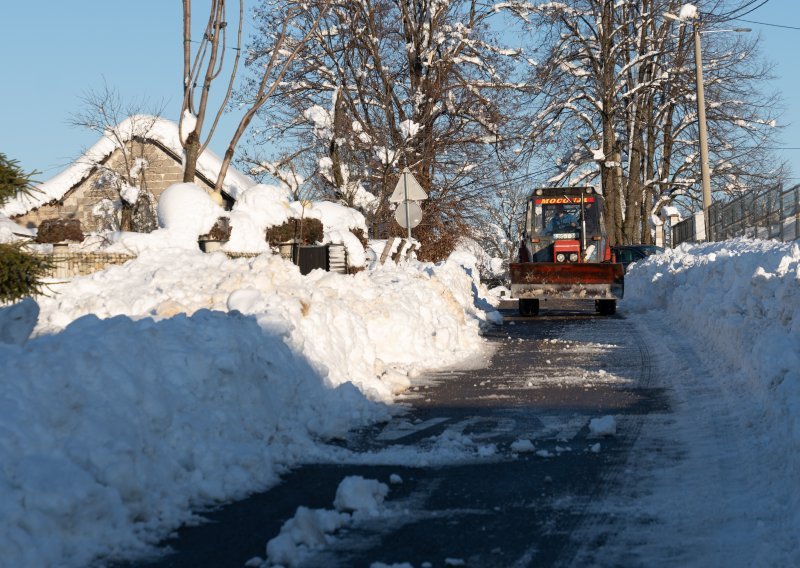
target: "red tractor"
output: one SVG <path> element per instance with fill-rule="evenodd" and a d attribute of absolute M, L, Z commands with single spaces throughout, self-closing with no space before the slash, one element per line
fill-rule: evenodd
<path fill-rule="evenodd" d="M 538 315 L 540 299 L 580 299 L 595 300 L 595 308 L 602 316 L 616 313 L 616 301 L 624 296 L 624 267 L 613 260 L 603 224 L 603 197 L 592 187 L 547 188 L 534 189 L 528 200 L 518 262 L 510 264 L 511 284 L 511 297 L 519 299 L 519 311 L 522 316 Z"/>

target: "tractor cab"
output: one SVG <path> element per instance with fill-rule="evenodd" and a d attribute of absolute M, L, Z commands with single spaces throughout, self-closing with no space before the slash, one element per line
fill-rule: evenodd
<path fill-rule="evenodd" d="M 602 196 L 590 187 L 573 188 L 540 188 L 534 191 L 528 200 L 523 238 L 520 254 L 520 262 L 545 262 L 568 263 L 601 262 L 611 259 L 604 232 Z"/>

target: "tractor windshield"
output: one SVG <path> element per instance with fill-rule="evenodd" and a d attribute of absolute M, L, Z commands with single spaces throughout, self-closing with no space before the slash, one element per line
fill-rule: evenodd
<path fill-rule="evenodd" d="M 586 196 L 583 201 L 583 213 L 580 198 L 561 197 L 557 198 L 534 198 L 533 232 L 539 235 L 556 239 L 578 239 L 585 227 L 587 238 L 600 235 L 599 231 L 600 223 L 600 212 L 594 196 Z"/>

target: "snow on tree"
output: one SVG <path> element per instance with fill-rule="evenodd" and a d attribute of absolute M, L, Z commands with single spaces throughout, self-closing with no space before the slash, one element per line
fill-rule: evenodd
<path fill-rule="evenodd" d="M 423 205 L 423 222 L 414 232 L 432 258 L 445 256 L 479 214 L 479 203 L 495 185 L 516 135 L 520 95 L 528 88 L 517 76 L 523 53 L 504 44 L 505 36 L 497 31 L 503 23 L 493 4 L 474 1 L 340 0 L 312 5 L 305 19 L 296 19 L 285 49 L 293 48 L 310 33 L 313 40 L 305 42 L 262 116 L 268 127 L 261 130 L 264 143 L 278 140 L 292 149 L 293 160 L 319 192 L 361 209 L 374 227 L 392 227 L 393 210 L 387 201 L 403 168 L 408 166 L 430 197 Z M 257 69 L 274 51 L 280 27 L 279 2 L 265 1 L 256 10 L 257 29 L 251 49 L 250 65 Z M 253 78 L 241 98 L 248 101 L 258 83 Z M 253 156 L 253 163 L 268 161 Z M 311 29 L 320 16 L 318 29 Z"/>
<path fill-rule="evenodd" d="M 682 6 L 673 0 L 643 0 L 639 2 L 616 2 L 612 0 L 571 0 L 560 3 L 533 4 L 519 1 L 507 4 L 530 28 L 541 53 L 547 54 L 536 68 L 534 80 L 545 89 L 549 104 L 532 116 L 531 123 L 538 126 L 537 145 L 528 152 L 545 149 L 560 155 L 559 172 L 548 181 L 552 184 L 600 184 L 605 195 L 605 218 L 612 243 L 650 242 L 649 213 L 661 194 L 681 187 L 685 196 L 684 205 L 693 210 L 699 200 L 699 170 L 697 120 L 691 26 L 677 25 L 663 17 L 663 12 L 678 13 Z M 766 149 L 777 134 L 775 123 L 776 98 L 760 92 L 769 70 L 758 61 L 758 41 L 733 33 L 711 33 L 702 35 L 710 157 L 713 188 L 718 194 L 740 192 L 781 176 L 782 169 Z M 713 31 L 714 15 L 742 3 L 715 1 L 698 3 L 699 14 L 710 14 L 703 22 L 703 31 Z"/>
<path fill-rule="evenodd" d="M 193 182 L 198 159 L 203 154 L 214 135 L 216 128 L 223 113 L 232 110 L 230 106 L 242 51 L 242 38 L 244 15 L 244 1 L 212 0 L 208 6 L 208 19 L 199 40 L 193 40 L 192 18 L 194 13 L 191 0 L 183 0 L 183 98 L 180 124 L 181 142 L 184 149 L 184 182 Z M 274 5 L 275 26 L 272 48 L 268 53 L 261 52 L 252 56 L 259 61 L 257 71 L 253 71 L 248 98 L 239 100 L 235 110 L 242 111 L 239 122 L 229 140 L 215 183 L 213 197 L 221 206 L 223 183 L 239 143 L 257 112 L 271 99 L 298 53 L 317 28 L 322 14 L 309 15 L 310 7 L 306 3 L 283 0 Z M 228 29 L 230 3 L 237 9 L 235 47 L 229 46 Z M 226 79 L 224 94 L 218 104 L 212 104 L 209 94 L 220 78 Z M 291 36 L 298 18 L 311 23 L 304 37 Z M 229 49 L 236 53 L 230 67 L 224 59 Z M 205 122 L 208 118 L 211 123 L 209 127 Z"/>
<path fill-rule="evenodd" d="M 41 293 L 44 286 L 42 280 L 50 266 L 50 262 L 23 249 L 23 241 L 15 243 L 0 243 L 0 306 L 8 303 L 12 303 L 26 296 Z M 32 187 L 31 177 L 35 174 L 27 174 L 20 169 L 16 161 L 8 159 L 4 154 L 0 153 L 0 207 L 10 199 L 21 193 L 29 193 L 36 190 Z"/>
<path fill-rule="evenodd" d="M 159 121 L 160 109 L 151 108 L 144 111 L 145 101 L 126 103 L 115 89 L 105 85 L 101 90 L 88 92 L 83 98 L 85 109 L 71 117 L 71 124 L 88 129 L 111 141 L 118 154 L 118 159 L 107 160 L 108 156 L 85 152 L 80 160 L 84 165 L 96 170 L 98 174 L 92 192 L 100 199 L 92 211 L 106 229 L 141 232 L 151 232 L 157 228 L 155 196 L 147 189 L 149 164 L 146 155 L 146 141 Z"/>

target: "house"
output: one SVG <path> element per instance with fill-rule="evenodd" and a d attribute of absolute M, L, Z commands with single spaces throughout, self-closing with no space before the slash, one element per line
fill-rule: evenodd
<path fill-rule="evenodd" d="M 137 115 L 128 118 L 109 131 L 78 160 L 56 176 L 36 187 L 37 191 L 28 196 L 18 196 L 5 204 L 0 211 L 19 225 L 29 228 L 37 228 L 44 219 L 59 218 L 79 219 L 84 233 L 107 229 L 108 208 L 120 203 L 120 173 L 125 175 L 138 188 L 146 190 L 157 199 L 168 186 L 183 181 L 182 150 L 177 123 L 158 117 Z M 207 149 L 198 160 L 195 182 L 211 193 L 217 177 L 222 159 Z M 230 166 L 223 184 L 222 193 L 228 209 L 242 192 L 256 183 L 248 177 Z"/>
<path fill-rule="evenodd" d="M 139 115 L 130 117 L 109 131 L 76 162 L 54 177 L 38 186 L 30 195 L 18 195 L 0 208 L 0 220 L 8 216 L 17 226 L 36 230 L 45 219 L 79 219 L 83 233 L 120 230 L 118 226 L 109 226 L 109 211 L 119 211 L 121 201 L 136 202 L 126 194 L 133 188 L 135 197 L 144 191 L 156 201 L 150 203 L 154 212 L 159 198 L 169 186 L 183 181 L 182 150 L 178 124 L 158 117 Z M 285 239 L 303 238 L 303 231 L 291 231 L 298 226 L 308 230 L 314 220 L 319 223 L 319 230 L 312 240 L 324 243 L 326 254 L 337 257 L 323 259 L 326 268 L 343 263 L 342 270 L 364 266 L 366 259 L 364 249 L 366 226 L 363 216 L 357 211 L 339 204 L 324 202 L 292 201 L 286 189 L 260 184 L 230 166 L 222 185 L 222 195 L 235 233 L 225 250 L 232 253 L 257 253 L 267 250 L 277 234 Z M 222 162 L 216 154 L 207 149 L 198 159 L 195 183 L 211 194 Z M 0 234 L 5 226 L 0 224 Z"/>

